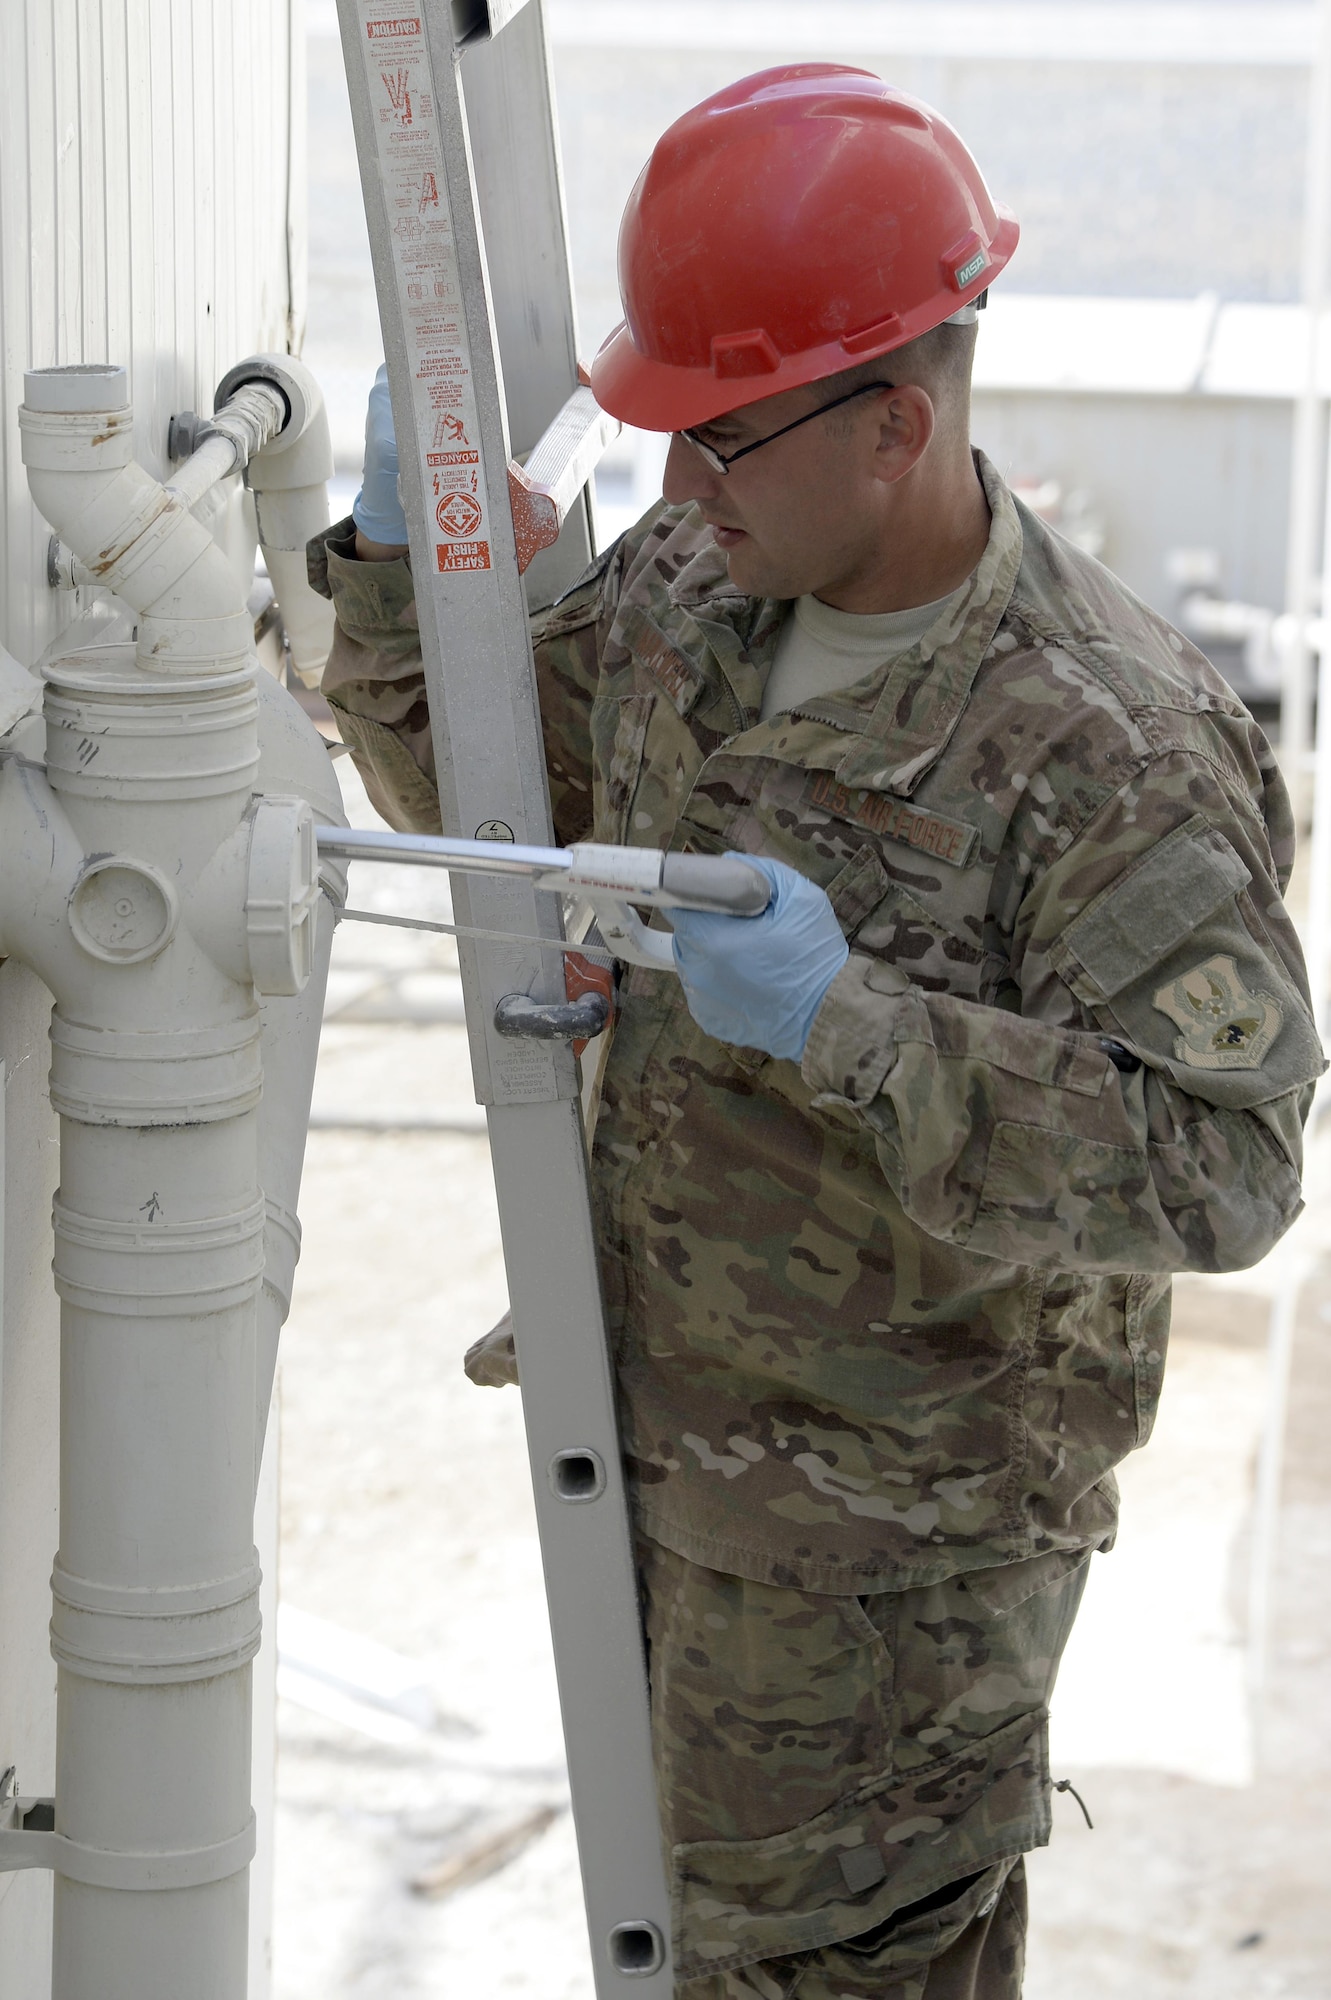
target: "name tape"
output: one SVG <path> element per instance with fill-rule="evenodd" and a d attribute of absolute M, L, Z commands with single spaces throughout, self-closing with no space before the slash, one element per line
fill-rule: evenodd
<path fill-rule="evenodd" d="M 816 773 L 804 789 L 803 800 L 891 839 L 898 840 L 953 867 L 966 867 L 979 838 L 977 826 L 911 806 L 905 802 L 867 789 L 845 787 L 827 772 Z"/>

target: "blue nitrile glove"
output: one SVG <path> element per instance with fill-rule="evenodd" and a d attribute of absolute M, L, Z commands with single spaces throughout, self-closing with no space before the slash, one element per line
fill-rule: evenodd
<path fill-rule="evenodd" d="M 760 1048 L 775 1057 L 798 1061 L 803 1053 L 815 1017 L 831 983 L 849 958 L 849 948 L 825 891 L 787 865 L 753 855 L 732 855 L 762 872 L 773 886 L 772 900 L 760 917 L 740 917 L 684 910 L 670 911 L 675 959 L 691 1015 L 708 1034 L 732 1044 Z"/>
<path fill-rule="evenodd" d="M 398 486 L 399 461 L 388 387 L 386 364 L 379 368 L 368 398 L 365 435 L 365 455 L 362 484 L 351 509 L 356 526 L 369 540 L 386 545 L 406 545 L 408 533 Z"/>

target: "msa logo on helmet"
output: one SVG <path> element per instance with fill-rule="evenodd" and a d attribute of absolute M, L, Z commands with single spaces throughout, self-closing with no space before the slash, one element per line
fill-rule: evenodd
<path fill-rule="evenodd" d="M 966 263 L 955 272 L 954 281 L 957 290 L 962 290 L 981 274 L 987 265 L 988 259 L 986 251 L 981 249 Z"/>

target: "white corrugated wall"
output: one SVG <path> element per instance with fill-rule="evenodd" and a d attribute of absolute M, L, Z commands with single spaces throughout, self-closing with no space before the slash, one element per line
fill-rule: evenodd
<path fill-rule="evenodd" d="M 169 415 L 184 409 L 210 410 L 212 387 L 230 363 L 255 350 L 298 347 L 304 315 L 304 0 L 0 0 L 0 640 L 29 665 L 80 607 L 80 594 L 50 592 L 45 581 L 46 528 L 29 505 L 15 420 L 26 366 L 112 360 L 130 366 L 139 458 L 162 472 Z M 21 966 L 0 965 L 0 1058 L 4 1067 L 5 1171 L 3 1324 L 0 1328 L 0 1771 L 14 1763 L 26 1793 L 49 1791 L 54 1781 L 54 1669 L 47 1646 L 48 1581 L 57 1538 L 58 1410 L 57 1312 L 50 1277 L 50 1203 L 56 1176 L 55 1128 L 45 1097 L 49 995 Z M 38 1872 L 0 1878 L 0 1994 L 49 1992 L 50 1878 Z M 268 1899 L 262 1850 L 255 1872 L 251 2000 L 264 1998 Z M 255 1698 L 259 1764 L 270 1762 L 271 1726 L 262 1698 Z"/>

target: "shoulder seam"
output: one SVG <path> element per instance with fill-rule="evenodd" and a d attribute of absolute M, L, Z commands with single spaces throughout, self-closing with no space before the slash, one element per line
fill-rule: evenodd
<path fill-rule="evenodd" d="M 1269 841 L 1269 830 L 1260 813 L 1254 811 L 1252 800 L 1237 796 L 1224 771 L 1208 755 L 1192 746 L 1168 744 L 1139 759 L 1128 776 L 1105 793 L 1073 830 L 1070 845 L 1083 837 L 1100 813 L 1131 784 L 1137 781 L 1156 763 L 1169 756 L 1184 756 L 1211 770 L 1228 807 L 1249 822 L 1260 833 L 1263 844 Z M 1202 809 L 1202 816 L 1211 824 L 1211 817 Z"/>
<path fill-rule="evenodd" d="M 1041 641 L 1060 646 L 1098 679 L 1122 710 L 1154 744 L 1154 755 L 1176 750 L 1186 754 L 1201 754 L 1164 723 L 1164 717 L 1221 715 L 1234 722 L 1242 718 L 1229 708 L 1211 707 L 1184 710 L 1177 707 L 1135 700 L 1110 663 L 1106 661 L 1087 638 L 1041 617 L 1034 607 L 1014 589 L 1008 610 L 1018 616 Z"/>

